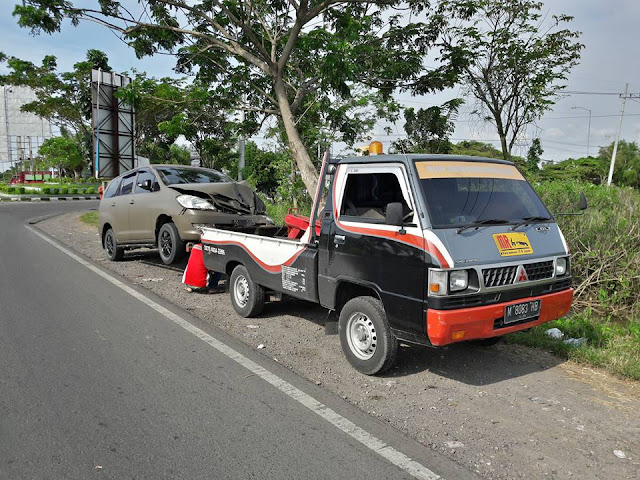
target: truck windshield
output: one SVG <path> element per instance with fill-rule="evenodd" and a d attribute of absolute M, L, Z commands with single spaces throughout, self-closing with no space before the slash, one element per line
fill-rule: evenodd
<path fill-rule="evenodd" d="M 527 219 L 549 219 L 550 214 L 532 188 L 524 179 L 502 178 L 480 178 L 469 177 L 465 178 L 421 178 L 420 183 L 426 202 L 433 228 L 451 228 L 462 227 L 480 222 L 491 220 L 495 223 L 519 223 Z"/>

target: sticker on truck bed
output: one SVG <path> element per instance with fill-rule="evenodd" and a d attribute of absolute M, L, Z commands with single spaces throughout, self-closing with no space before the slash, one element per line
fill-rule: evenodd
<path fill-rule="evenodd" d="M 525 233 L 516 232 L 518 233 L 508 233 L 494 234 L 493 237 L 499 252 L 501 256 L 513 256 L 533 254 L 532 246 Z"/>

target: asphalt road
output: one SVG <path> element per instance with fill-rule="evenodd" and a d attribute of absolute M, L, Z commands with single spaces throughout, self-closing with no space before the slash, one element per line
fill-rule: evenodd
<path fill-rule="evenodd" d="M 411 469 L 403 469 L 255 374 L 131 294 L 75 260 L 26 228 L 27 219 L 98 206 L 96 201 L 45 204 L 0 204 L 0 479 L 114 479 L 329 478 L 333 479 L 412 478 Z M 207 334 L 311 397 L 418 464 L 446 478 L 468 478 L 471 474 L 395 431 L 219 331 L 199 325 L 197 319 L 145 291 L 144 296 L 204 330 Z"/>

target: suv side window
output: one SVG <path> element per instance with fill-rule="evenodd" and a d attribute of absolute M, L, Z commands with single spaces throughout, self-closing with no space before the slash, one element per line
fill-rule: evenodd
<path fill-rule="evenodd" d="M 122 178 L 122 184 L 120 190 L 119 195 L 124 195 L 131 194 L 132 190 L 133 190 L 133 186 L 137 173 L 138 172 L 134 172 Z"/>
<path fill-rule="evenodd" d="M 405 214 L 411 212 L 404 197 L 397 177 L 394 173 L 382 172 L 376 173 L 350 173 L 347 178 L 340 214 L 345 216 L 354 217 L 350 220 L 377 223 L 384 223 L 386 218 L 386 208 L 389 203 L 396 202 L 402 203 Z"/>
<path fill-rule="evenodd" d="M 151 193 L 159 190 L 158 182 L 154 174 L 148 170 L 141 170 L 138 174 L 137 180 L 136 181 L 135 194 L 140 194 Z M 151 180 L 152 190 L 146 190 L 140 186 L 147 180 Z"/>
<path fill-rule="evenodd" d="M 104 193 L 103 198 L 111 198 L 116 196 L 122 179 L 120 178 L 116 178 L 109 183 L 105 192 Z"/>

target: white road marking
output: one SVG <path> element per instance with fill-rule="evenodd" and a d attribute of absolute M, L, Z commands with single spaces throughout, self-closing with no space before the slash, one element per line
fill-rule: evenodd
<path fill-rule="evenodd" d="M 211 346 L 226 356 L 301 404 L 365 446 L 417 479 L 436 480 L 442 478 L 426 467 L 390 446 L 312 397 L 266 369 L 169 310 L 83 259 L 30 226 L 24 226 L 30 231 L 84 266 L 147 305 L 154 310 Z"/>

